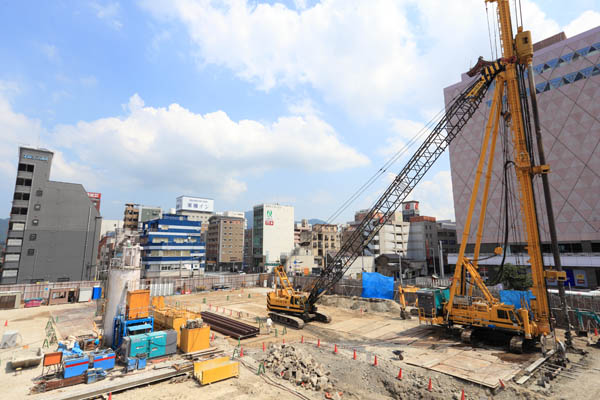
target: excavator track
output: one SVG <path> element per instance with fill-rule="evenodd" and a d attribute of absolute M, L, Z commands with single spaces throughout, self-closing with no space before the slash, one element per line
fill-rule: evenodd
<path fill-rule="evenodd" d="M 273 312 L 269 312 L 269 317 L 275 322 L 297 329 L 303 329 L 305 322 L 300 318 L 285 314 L 282 314 Z"/>
<path fill-rule="evenodd" d="M 328 315 L 324 313 L 320 312 L 316 312 L 315 315 L 315 320 L 319 322 L 328 323 L 332 322 L 331 321 L 331 317 Z"/>

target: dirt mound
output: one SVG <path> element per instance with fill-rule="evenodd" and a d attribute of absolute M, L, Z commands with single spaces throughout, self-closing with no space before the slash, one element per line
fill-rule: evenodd
<path fill-rule="evenodd" d="M 320 298 L 318 303 L 324 305 L 353 310 L 362 310 L 366 312 L 378 312 L 399 314 L 401 309 L 400 305 L 393 300 L 383 299 L 376 299 L 357 297 L 355 296 L 351 297 L 336 295 L 325 295 Z"/>
<path fill-rule="evenodd" d="M 282 344 L 271 346 L 268 354 L 264 361 L 265 368 L 270 370 L 279 378 L 287 380 L 291 382 L 309 389 L 318 391 L 323 390 L 330 393 L 334 392 L 332 384 L 329 378 L 330 371 L 325 371 L 322 365 L 317 362 L 311 355 L 291 345 Z"/>

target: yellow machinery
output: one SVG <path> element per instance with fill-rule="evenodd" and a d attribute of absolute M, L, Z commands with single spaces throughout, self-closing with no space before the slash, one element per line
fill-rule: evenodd
<path fill-rule="evenodd" d="M 490 328 L 504 331 L 514 335 L 509 343 L 512 351 L 521 352 L 525 340 L 534 340 L 551 332 L 550 313 L 545 279 L 553 279 L 562 283 L 566 278 L 565 273 L 559 269 L 545 269 L 543 263 L 532 179 L 537 175 L 546 175 L 549 171 L 549 166 L 543 164 L 544 158 L 538 126 L 538 146 L 540 165 L 534 165 L 528 117 L 523 116 L 527 106 L 522 103 L 525 98 L 524 74 L 528 68 L 530 83 L 530 95 L 535 105 L 535 89 L 531 90 L 533 86 L 531 63 L 533 56 L 533 49 L 530 32 L 524 31 L 519 25 L 517 36 L 513 37 L 509 4 L 508 0 L 485 0 L 497 3 L 497 7 L 502 57 L 498 63 L 485 66 L 495 70 L 495 87 L 477 167 L 475 179 L 453 279 L 449 290 L 436 289 L 419 291 L 419 317 L 421 321 L 448 326 L 460 325 L 465 328 L 462 333 L 462 340 L 469 343 L 476 328 Z M 478 272 L 477 262 L 479 257 L 498 129 L 501 116 L 505 125 L 512 131 L 513 160 L 508 162 L 514 165 L 520 203 L 520 210 L 526 239 L 533 284 L 531 290 L 533 297 L 530 308 L 525 305 L 518 307 L 501 302 L 491 294 Z M 485 175 L 473 259 L 466 258 L 465 254 L 475 207 L 479 196 L 480 185 L 485 166 Z M 503 252 L 500 247 L 494 252 L 499 255 Z M 480 83 L 486 79 L 486 74 L 482 75 Z M 503 98 L 506 102 L 506 110 L 503 110 Z M 545 204 L 551 203 L 547 194 Z M 477 295 L 472 294 L 475 287 L 478 291 Z M 550 209 L 549 218 L 554 222 Z M 534 116 L 537 121 L 537 107 Z"/>
<path fill-rule="evenodd" d="M 165 305 L 163 296 L 152 297 L 152 304 L 154 308 L 154 317 L 155 325 L 163 329 L 174 329 L 177 333 L 177 346 L 184 352 L 192 352 L 204 349 L 209 347 L 210 327 L 208 326 L 190 328 L 186 328 L 187 321 L 201 319 L 200 313 Z"/>
<path fill-rule="evenodd" d="M 408 286 L 404 287 L 399 285 L 398 289 L 399 293 L 399 297 L 401 308 L 401 315 L 400 313 L 402 319 L 410 319 L 410 314 L 406 307 L 408 307 L 405 294 L 410 294 L 414 297 L 419 289 L 418 287 L 414 286 Z M 418 298 L 415 298 L 414 307 L 418 307 Z"/>
<path fill-rule="evenodd" d="M 180 350 L 185 353 L 190 353 L 206 349 L 210 347 L 210 328 L 208 325 L 198 326 L 190 325 L 188 322 L 187 326 L 182 326 L 178 338 L 180 337 Z"/>
<path fill-rule="evenodd" d="M 551 331 L 550 316 L 545 278 L 557 281 L 563 310 L 568 320 L 563 283 L 567 276 L 561 269 L 548 180 L 549 167 L 546 163 L 541 136 L 532 67 L 533 47 L 530 34 L 519 25 L 517 34 L 514 38 L 508 0 L 484 0 L 488 3 L 496 3 L 502 55 L 499 59 L 487 62 L 480 59 L 468 75 L 479 77 L 447 104 L 446 109 L 417 150 L 356 227 L 351 231 L 336 254 L 306 290 L 306 295 L 293 289 L 282 266 L 275 268 L 276 290 L 268 294 L 267 307 L 273 319 L 300 328 L 309 320 L 330 321 L 329 317 L 317 312 L 315 304 L 320 296 L 333 288 L 395 213 L 429 169 L 479 109 L 489 89 L 494 88 L 488 120 L 477 166 L 475 180 L 453 280 L 450 288 L 417 291 L 420 320 L 446 326 L 459 325 L 464 327 L 463 339 L 469 342 L 474 328 L 488 328 L 502 330 L 512 335 L 511 348 L 515 351 L 521 351 L 525 340 L 534 340 Z M 533 280 L 531 306 L 503 304 L 491 294 L 478 272 L 478 262 L 499 125 L 501 116 L 504 125 L 512 130 L 513 159 L 504 164 L 506 176 L 507 164 L 514 166 L 525 238 Z M 532 179 L 537 176 L 542 180 L 548 224 L 556 269 L 544 269 Z M 464 256 L 485 167 L 485 174 L 474 256 L 472 260 Z M 533 154 L 534 146 L 525 83 L 527 75 L 538 158 L 537 166 Z M 504 244 L 506 250 L 508 238 L 506 233 Z M 502 253 L 502 248 L 496 248 L 496 254 Z"/>
<path fill-rule="evenodd" d="M 303 328 L 305 321 L 317 320 L 323 322 L 330 322 L 330 317 L 322 313 L 318 312 L 314 303 L 311 308 L 307 302 L 307 296 L 301 292 L 295 291 L 290 283 L 283 266 L 279 265 L 274 270 L 276 278 L 276 286 L 274 291 L 267 294 L 267 308 L 269 312 L 269 316 L 273 321 L 280 322 L 298 329 Z"/>
<path fill-rule="evenodd" d="M 239 376 L 239 362 L 231 360 L 230 357 L 221 357 L 208 360 L 195 362 L 194 363 L 194 376 L 201 385 L 205 385 L 233 377 Z"/>

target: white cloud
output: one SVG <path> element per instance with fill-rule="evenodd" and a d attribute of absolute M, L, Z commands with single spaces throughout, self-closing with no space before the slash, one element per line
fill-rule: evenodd
<path fill-rule="evenodd" d="M 600 12 L 595 11 L 591 10 L 586 10 L 588 11 L 583 12 L 580 16 L 564 27 L 564 31 L 567 37 L 571 37 L 588 30 L 596 27 L 600 25 Z"/>
<path fill-rule="evenodd" d="M 120 4 L 117 2 L 111 2 L 104 4 L 100 4 L 96 2 L 92 2 L 90 5 L 95 12 L 97 17 L 102 20 L 105 20 L 112 28 L 116 30 L 120 30 L 123 25 L 120 19 Z"/>
<path fill-rule="evenodd" d="M 412 193 L 408 196 L 407 200 L 414 200 L 419 201 L 421 215 L 434 216 L 439 220 L 444 219 L 449 219 L 454 220 L 455 218 L 453 203 L 453 194 L 452 189 L 451 174 L 449 170 L 443 170 L 438 172 L 429 180 L 421 181 L 415 188 Z"/>
<path fill-rule="evenodd" d="M 369 161 L 366 157 L 342 142 L 332 127 L 314 115 L 280 117 L 272 123 L 262 123 L 250 120 L 232 121 L 224 111 L 218 111 L 202 115 L 194 113 L 177 104 L 172 104 L 164 109 L 145 105 L 143 100 L 136 94 L 129 100 L 123 116 L 103 118 L 92 121 L 81 121 L 74 125 L 60 125 L 52 129 L 51 134 L 45 135 L 44 145 L 56 151 L 53 179 L 87 183 L 93 187 L 105 185 L 129 187 L 150 187 L 154 189 L 193 193 L 199 191 L 218 194 L 224 200 L 233 199 L 247 189 L 247 177 L 260 177 L 265 171 L 279 169 L 318 171 L 332 171 L 366 165 Z M 39 123 L 14 112 L 7 102 L 0 103 L 0 129 L 15 135 L 3 144 L 4 152 L 14 152 L 19 140 L 27 135 L 35 139 L 35 132 L 45 132 Z M 1 175 L 10 176 L 14 169 L 14 155 L 2 154 L 10 171 Z"/>
<path fill-rule="evenodd" d="M 421 143 L 428 133 L 429 131 L 425 129 L 425 125 L 421 122 L 403 119 L 394 118 L 390 120 L 391 124 L 391 129 L 394 134 L 386 139 L 385 145 L 379 148 L 379 154 L 388 157 L 394 156 L 399 152 L 410 154 L 410 149 L 416 149 L 415 145 Z"/>
<path fill-rule="evenodd" d="M 14 179 L 16 175 L 16 166 L 14 160 L 18 156 L 17 149 L 19 145 L 35 145 L 39 142 L 39 138 L 44 132 L 39 121 L 31 119 L 22 114 L 14 112 L 9 99 L 12 94 L 18 92 L 18 86 L 15 82 L 0 81 L 0 132 L 2 132 L 2 142 L 0 148 L 0 191 L 8 193 L 14 188 Z"/>
<path fill-rule="evenodd" d="M 48 60 L 54 63 L 58 63 L 60 62 L 60 58 L 57 47 L 55 45 L 47 44 L 41 44 L 40 47 L 41 52 L 48 58 Z"/>
<path fill-rule="evenodd" d="M 416 106 L 422 109 L 438 109 L 442 102 L 442 88 L 460 79 L 460 75 L 476 62 L 479 55 L 489 58 L 490 52 L 485 7 L 483 0 L 464 0 L 459 3 L 434 0 L 324 0 L 308 7 L 304 1 L 295 2 L 291 9 L 280 3 L 269 4 L 235 0 L 217 0 L 209 1 L 175 0 L 162 2 L 146 1 L 141 4 L 156 17 L 183 23 L 197 47 L 201 65 L 214 64 L 228 68 L 240 78 L 255 84 L 258 89 L 267 91 L 280 86 L 295 88 L 304 84 L 315 89 L 328 101 L 342 106 L 352 115 L 362 117 L 388 117 L 393 106 Z M 534 40 L 539 40 L 561 31 L 560 26 L 531 1 L 522 1 L 525 27 L 532 30 Z M 595 17 L 594 12 L 587 12 L 578 19 L 590 23 Z M 490 8 L 489 21 L 494 24 L 497 16 Z"/>

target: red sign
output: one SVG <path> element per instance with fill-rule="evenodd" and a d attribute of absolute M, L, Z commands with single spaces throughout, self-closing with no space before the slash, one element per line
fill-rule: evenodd
<path fill-rule="evenodd" d="M 98 212 L 100 212 L 101 193 L 93 192 L 87 192 L 88 197 L 94 205 Z"/>
<path fill-rule="evenodd" d="M 272 220 L 266 220 L 265 223 L 265 225 L 268 225 L 273 226 L 274 225 L 274 221 Z"/>

